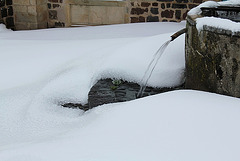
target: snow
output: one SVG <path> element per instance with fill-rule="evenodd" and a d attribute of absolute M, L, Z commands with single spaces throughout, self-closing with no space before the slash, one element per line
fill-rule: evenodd
<path fill-rule="evenodd" d="M 10 32 L 12 30 L 7 29 L 4 24 L 0 24 L 0 33 L 8 32 L 9 31 Z"/>
<path fill-rule="evenodd" d="M 215 7 L 220 6 L 219 2 L 211 1 L 207 1 L 203 3 L 192 9 L 188 12 L 188 15 L 200 15 L 201 13 L 201 8 L 204 7 Z"/>
<path fill-rule="evenodd" d="M 201 8 L 204 7 L 210 7 L 225 6 L 238 6 L 240 5 L 240 1 L 238 0 L 227 0 L 229 1 L 219 2 L 211 1 L 207 1 L 190 10 L 188 13 L 188 15 L 200 15 L 201 13 Z"/>
<path fill-rule="evenodd" d="M 233 31 L 232 32 L 233 35 L 239 32 L 240 30 L 240 23 L 238 22 L 231 21 L 231 20 L 214 17 L 202 17 L 196 19 L 196 26 L 198 30 L 199 31 L 203 30 L 204 25 L 205 26 L 209 26 L 222 29 Z M 200 15 L 201 13 L 201 8 L 204 7 L 208 7 L 227 6 L 240 6 L 240 1 L 238 0 L 230 0 L 228 1 L 220 2 L 208 1 L 203 3 L 196 7 L 192 9 L 188 12 L 188 15 Z"/>
<path fill-rule="evenodd" d="M 239 99 L 210 93 L 188 90 L 170 92 L 123 103 L 109 104 L 97 107 L 86 112 L 81 110 L 64 108 L 60 105 L 67 102 L 86 103 L 89 90 L 100 78 L 118 78 L 139 83 L 155 51 L 165 42 L 169 40 L 171 34 L 185 27 L 185 22 L 180 23 L 154 23 L 115 25 L 92 27 L 83 27 L 29 31 L 19 31 L 15 32 L 7 30 L 1 25 L 0 30 L 0 125 L 0 161 L 67 161 L 71 160 L 86 161 L 132 161 L 136 160 L 141 161 L 177 160 L 182 161 L 202 160 L 209 161 L 216 160 L 220 161 L 227 160 L 236 161 L 240 160 L 239 149 L 239 137 L 240 131 L 238 127 L 240 122 L 239 111 Z M 173 87 L 182 83 L 184 72 L 184 34 L 170 44 L 161 58 L 148 84 L 155 87 Z"/>
<path fill-rule="evenodd" d="M 196 27 L 198 30 L 199 31 L 203 30 L 203 26 L 209 26 L 222 29 L 233 31 L 232 32 L 233 35 L 239 32 L 240 32 L 240 24 L 239 22 L 235 22 L 227 19 L 223 19 L 214 17 L 204 17 L 200 18 L 197 18 L 196 21 Z"/>
<path fill-rule="evenodd" d="M 6 161 L 26 161 L 30 160 L 41 161 L 51 161 L 55 160 L 62 161 L 74 160 L 85 161 L 100 161 L 115 160 L 119 161 L 123 160 L 130 161 L 135 160 L 144 161 L 149 160 L 153 161 L 164 160 L 194 161 L 209 160 L 216 160 L 221 161 L 228 160 L 237 161 L 240 159 L 239 150 L 239 145 L 240 141 L 239 137 L 240 131 L 238 127 L 240 121 L 239 114 L 240 110 L 239 105 L 239 99 L 213 94 L 194 91 L 175 91 L 128 102 L 101 106 L 90 111 L 85 114 L 74 123 L 75 127 L 53 137 L 33 141 L 11 147 L 5 147 L 0 154 L 1 160 Z"/>

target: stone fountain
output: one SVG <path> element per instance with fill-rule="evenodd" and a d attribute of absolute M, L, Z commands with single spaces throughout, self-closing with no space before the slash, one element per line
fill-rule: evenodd
<path fill-rule="evenodd" d="M 202 29 L 200 30 L 197 29 L 196 22 L 197 18 L 210 16 L 217 17 L 223 19 L 228 19 L 234 22 L 240 22 L 240 6 L 219 6 L 217 7 L 205 7 L 201 8 L 203 14 L 197 15 L 188 15 L 187 20 L 186 48 L 186 82 L 185 84 L 186 88 L 194 89 L 217 93 L 236 97 L 240 97 L 240 34 L 239 30 L 236 32 L 229 29 L 219 27 L 215 27 L 210 24 L 208 25 L 204 25 Z"/>

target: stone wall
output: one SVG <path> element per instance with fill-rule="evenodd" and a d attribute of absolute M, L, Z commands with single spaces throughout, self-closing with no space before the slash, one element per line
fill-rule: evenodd
<path fill-rule="evenodd" d="M 177 22 L 185 19 L 189 10 L 207 0 L 137 0 L 115 1 L 87 0 L 0 0 L 1 14 L 0 21 L 4 21 L 8 28 L 14 28 L 14 24 L 16 30 L 29 29 L 37 29 L 53 27 L 68 27 L 74 25 L 95 25 L 118 24 L 125 23 L 148 22 L 155 22 L 164 21 Z"/>
<path fill-rule="evenodd" d="M 195 7 L 201 3 L 208 0 L 158 0 L 154 1 L 148 0 L 135 1 L 131 0 L 130 4 L 131 3 L 129 11 L 130 11 L 130 21 L 131 23 L 142 22 L 180 22 L 180 21 L 185 19 L 189 10 Z M 214 0 L 217 1 L 221 1 L 219 0 Z"/>
<path fill-rule="evenodd" d="M 186 86 L 187 88 L 200 90 L 228 95 L 238 97 L 240 97 L 240 32 L 234 34 L 230 31 L 207 26 L 204 26 L 203 30 L 199 32 L 196 28 L 196 24 L 194 18 L 188 17 L 187 23 L 186 46 Z"/>
<path fill-rule="evenodd" d="M 14 29 L 14 19 L 13 8 L 12 4 L 13 6 L 12 0 L 0 0 L 0 23 L 2 23 L 6 24 L 6 27 L 10 29 Z"/>

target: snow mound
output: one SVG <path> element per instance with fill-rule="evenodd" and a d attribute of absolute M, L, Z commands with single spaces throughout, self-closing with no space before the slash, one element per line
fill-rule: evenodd
<path fill-rule="evenodd" d="M 4 24 L 0 24 L 0 33 L 4 32 L 8 32 L 12 30 L 9 29 L 8 30 Z"/>

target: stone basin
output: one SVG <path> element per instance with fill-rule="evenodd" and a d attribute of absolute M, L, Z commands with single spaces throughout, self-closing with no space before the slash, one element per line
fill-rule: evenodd
<path fill-rule="evenodd" d="M 139 91 L 140 87 L 137 83 L 129 82 L 121 80 L 120 79 L 118 84 L 114 84 L 114 80 L 110 79 L 101 79 L 92 87 L 88 95 L 88 104 L 84 105 L 79 104 L 67 103 L 61 106 L 72 108 L 78 108 L 83 110 L 86 111 L 94 107 L 101 105 L 110 103 L 123 102 L 133 100 L 137 98 L 138 97 L 136 97 Z M 171 88 L 165 88 L 167 87 L 162 88 L 158 88 L 146 87 L 145 92 L 144 90 L 143 97 L 144 97 L 157 94 L 160 93 L 174 90 L 179 89 L 183 89 L 185 85 L 182 85 L 177 87 Z"/>

